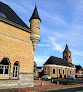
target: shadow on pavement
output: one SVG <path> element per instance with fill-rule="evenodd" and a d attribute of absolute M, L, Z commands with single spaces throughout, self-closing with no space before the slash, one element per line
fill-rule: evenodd
<path fill-rule="evenodd" d="M 22 90 L 17 88 L 12 88 L 14 89 L 0 89 L 0 92 L 26 92 Z"/>

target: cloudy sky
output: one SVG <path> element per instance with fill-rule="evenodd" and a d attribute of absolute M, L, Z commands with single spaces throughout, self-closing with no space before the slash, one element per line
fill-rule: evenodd
<path fill-rule="evenodd" d="M 45 61 L 51 56 L 54 56 L 62 58 L 62 53 L 65 48 L 66 42 L 67 41 L 68 46 L 72 54 L 72 63 L 77 64 L 83 66 L 83 33 L 83 0 L 0 0 L 3 2 L 9 5 L 17 14 L 28 26 L 30 26 L 29 19 L 31 16 L 35 6 L 36 3 L 37 7 L 38 10 L 39 14 L 39 15 L 42 21 L 41 26 L 41 40 L 38 45 L 35 54 L 35 62 L 36 62 L 38 66 L 42 66 Z"/>

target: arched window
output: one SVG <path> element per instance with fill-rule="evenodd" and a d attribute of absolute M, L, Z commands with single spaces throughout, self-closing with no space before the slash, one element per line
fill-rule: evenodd
<path fill-rule="evenodd" d="M 7 75 L 8 77 L 10 68 L 10 62 L 8 58 L 4 57 L 0 63 L 0 75 L 2 76 L 3 75 Z"/>
<path fill-rule="evenodd" d="M 18 74 L 19 66 L 19 62 L 17 60 L 14 64 L 13 69 L 13 78 L 18 78 Z"/>

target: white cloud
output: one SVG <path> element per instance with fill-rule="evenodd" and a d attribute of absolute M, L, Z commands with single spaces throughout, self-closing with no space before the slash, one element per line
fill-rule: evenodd
<path fill-rule="evenodd" d="M 55 37 L 48 37 L 49 41 L 49 42 L 52 46 L 52 48 L 58 51 L 62 52 L 63 50 L 62 45 L 57 43 L 55 39 Z"/>
<path fill-rule="evenodd" d="M 72 50 L 72 54 L 79 56 L 83 56 L 83 51 Z"/>
<path fill-rule="evenodd" d="M 45 47 L 50 46 L 52 45 L 49 44 L 39 44 L 36 46 L 41 46 L 42 47 L 47 46 Z"/>
<path fill-rule="evenodd" d="M 39 66 L 44 64 L 49 57 L 45 56 L 36 56 L 35 55 L 34 60 L 37 64 Z"/>
<path fill-rule="evenodd" d="M 43 21 L 48 21 L 46 22 L 51 21 L 48 23 L 53 23 L 53 25 L 58 24 L 56 25 L 61 25 L 62 27 L 62 25 L 69 28 L 69 24 L 68 26 L 67 22 L 65 22 L 65 21 L 61 16 L 56 13 L 56 15 L 54 17 L 52 12 L 52 14 L 48 14 L 50 13 L 44 10 L 39 10 L 40 13 L 42 18 L 45 20 Z M 56 12 L 56 11 L 55 10 L 55 12 Z"/>

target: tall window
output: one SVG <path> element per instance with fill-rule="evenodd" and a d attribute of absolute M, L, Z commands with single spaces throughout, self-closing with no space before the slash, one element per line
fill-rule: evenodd
<path fill-rule="evenodd" d="M 59 75 L 60 73 L 60 68 L 59 70 Z"/>
<path fill-rule="evenodd" d="M 19 64 L 17 60 L 14 64 L 13 71 L 13 76 L 14 78 L 18 78 L 18 69 L 19 71 L 18 67 L 19 69 Z"/>
<path fill-rule="evenodd" d="M 1 62 L 0 65 L 0 74 L 1 76 L 6 75 L 8 76 L 9 74 L 10 67 L 10 63 L 9 59 L 4 57 Z"/>
<path fill-rule="evenodd" d="M 44 72 L 46 75 L 47 70 L 46 66 L 45 68 L 44 66 Z"/>
<path fill-rule="evenodd" d="M 67 71 L 67 76 L 68 74 L 68 69 Z"/>
<path fill-rule="evenodd" d="M 70 74 L 71 76 L 71 72 L 70 70 Z"/>
<path fill-rule="evenodd" d="M 63 69 L 63 73 L 64 75 L 64 71 Z"/>
<path fill-rule="evenodd" d="M 39 24 L 39 20 L 37 23 L 37 27 L 40 28 Z"/>
<path fill-rule="evenodd" d="M 74 69 L 73 71 L 73 75 L 75 75 Z"/>
<path fill-rule="evenodd" d="M 55 74 L 55 69 L 52 70 L 53 74 Z"/>
<path fill-rule="evenodd" d="M 69 57 L 70 59 L 70 55 L 69 53 Z"/>

